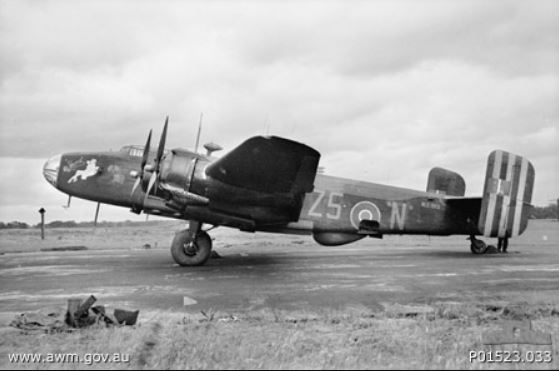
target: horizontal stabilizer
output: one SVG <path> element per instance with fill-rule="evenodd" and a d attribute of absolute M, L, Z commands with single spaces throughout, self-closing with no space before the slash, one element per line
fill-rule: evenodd
<path fill-rule="evenodd" d="M 317 151 L 303 144 L 282 138 L 276 137 L 264 137 L 260 136 L 250 138 L 233 150 L 207 167 L 206 174 L 224 183 L 237 187 L 264 193 L 280 193 L 301 194 L 313 191 L 315 177 L 320 155 Z"/>
<path fill-rule="evenodd" d="M 535 174 L 533 165 L 524 158 L 505 151 L 496 150 L 489 155 L 478 228 L 483 235 L 489 237 L 513 237 L 521 234 L 527 226 Z"/>
<path fill-rule="evenodd" d="M 428 177 L 427 192 L 444 194 L 450 196 L 457 196 L 461 197 L 465 195 L 465 182 L 462 176 L 457 173 L 438 167 L 434 167 L 429 173 Z"/>

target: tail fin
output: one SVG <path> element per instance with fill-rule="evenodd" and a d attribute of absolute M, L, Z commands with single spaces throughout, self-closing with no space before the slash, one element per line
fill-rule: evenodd
<path fill-rule="evenodd" d="M 456 196 L 461 197 L 465 195 L 465 181 L 458 173 L 438 167 L 434 167 L 429 173 L 428 177 L 427 192 L 440 193 L 450 196 Z"/>
<path fill-rule="evenodd" d="M 492 151 L 488 158 L 486 175 L 478 228 L 483 235 L 489 237 L 512 237 L 520 235 L 526 228 L 532 195 L 535 173 L 533 165 L 525 158 L 500 150 Z"/>

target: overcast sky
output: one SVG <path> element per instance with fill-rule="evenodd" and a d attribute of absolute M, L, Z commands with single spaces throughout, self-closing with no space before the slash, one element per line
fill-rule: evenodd
<path fill-rule="evenodd" d="M 168 146 L 192 148 L 200 112 L 204 112 L 203 142 L 214 141 L 229 151 L 249 136 L 268 133 L 298 140 L 317 149 L 328 174 L 425 190 L 429 170 L 436 165 L 457 171 L 466 179 L 467 195 L 481 196 L 487 156 L 492 149 L 504 149 L 526 157 L 536 166 L 536 181 L 533 203 L 544 206 L 559 196 L 559 1 L 291 1 L 199 1 L 0 1 L 0 165 L 4 172 L 1 183 L 0 221 L 20 220 L 36 224 L 40 207 L 47 208 L 47 219 L 93 219 L 94 203 L 75 200 L 71 210 L 62 209 L 67 197 L 49 185 L 42 176 L 42 163 L 54 154 L 71 151 L 117 149 L 126 144 L 143 144 L 151 127 L 158 138 L 166 114 L 171 115 Z M 104 207 L 100 219 L 142 219 L 124 209 Z"/>

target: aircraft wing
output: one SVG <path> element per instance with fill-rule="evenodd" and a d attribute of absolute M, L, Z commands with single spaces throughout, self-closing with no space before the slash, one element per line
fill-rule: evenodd
<path fill-rule="evenodd" d="M 256 136 L 249 139 L 227 154 L 207 167 L 206 174 L 226 184 L 243 189 L 269 194 L 279 193 L 296 195 L 313 191 L 316 172 L 320 156 L 319 152 L 308 146 L 297 142 L 275 136 L 269 137 Z"/>

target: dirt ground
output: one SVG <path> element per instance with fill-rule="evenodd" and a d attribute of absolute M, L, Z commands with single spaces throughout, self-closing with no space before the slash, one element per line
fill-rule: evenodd
<path fill-rule="evenodd" d="M 317 245 L 310 236 L 289 236 L 260 233 L 252 234 L 224 229 L 212 231 L 215 249 L 223 258 L 212 259 L 204 267 L 184 268 L 174 264 L 168 250 L 174 232 L 182 227 L 180 223 L 172 222 L 146 228 L 136 227 L 48 230 L 44 242 L 36 230 L 13 230 L 0 232 L 0 326 L 4 333 L 0 345 L 0 367 L 42 368 L 35 365 L 9 362 L 8 355 L 17 352 L 61 352 L 66 348 L 82 354 L 89 350 L 109 349 L 129 352 L 134 360 L 128 364 L 111 364 L 110 368 L 211 368 L 369 368 L 373 367 L 390 368 L 518 368 L 519 364 L 468 363 L 466 349 L 480 349 L 481 334 L 488 329 L 497 328 L 501 320 L 531 320 L 537 329 L 551 333 L 556 345 L 559 328 L 559 223 L 552 221 L 531 221 L 526 233 L 511 241 L 510 254 L 471 255 L 466 237 L 389 236 L 382 240 L 366 239 L 353 244 L 332 248 Z M 56 306 L 63 309 L 68 297 L 84 297 L 92 293 L 110 308 L 140 309 L 140 323 L 136 329 L 95 329 L 68 335 L 23 334 L 6 326 L 16 314 Z M 143 345 L 146 337 L 155 339 L 159 352 L 146 356 Z M 86 246 L 83 251 L 40 251 L 64 246 Z M 190 349 L 192 357 L 185 357 L 178 344 Z M 117 343 L 112 340 L 130 333 L 134 334 Z M 78 365 L 57 364 L 58 367 L 82 368 Z M 205 347 L 193 342 L 194 335 Z M 241 347 L 245 358 L 237 357 Z M 556 365 L 540 364 L 540 368 Z"/>

